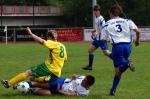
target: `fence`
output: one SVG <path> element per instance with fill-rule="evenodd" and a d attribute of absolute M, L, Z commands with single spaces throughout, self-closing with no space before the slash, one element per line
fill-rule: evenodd
<path fill-rule="evenodd" d="M 32 16 L 34 12 L 35 15 L 41 15 L 39 16 L 46 15 L 61 15 L 62 13 L 61 7 L 49 6 L 1 6 L 0 8 L 0 12 L 2 15 L 3 16 L 18 16 L 23 15 L 28 16 L 26 15 L 31 16 Z M 2 10 L 2 14 L 1 12 Z"/>
<path fill-rule="evenodd" d="M 61 41 L 82 41 L 83 39 L 83 28 L 57 28 L 53 29 L 56 30 L 58 34 L 58 40 Z M 25 29 L 26 28 L 18 27 L 8 27 L 7 32 L 7 41 L 13 42 L 22 41 L 33 41 L 33 40 L 30 35 L 28 35 Z M 52 28 L 32 28 L 32 32 L 41 37 L 45 39 L 47 39 L 47 31 Z M 4 32 L 4 26 L 2 30 L 1 28 L 0 36 L 0 40 L 1 42 L 5 42 L 6 40 L 6 32 Z"/>
<path fill-rule="evenodd" d="M 91 31 L 94 29 L 80 28 L 52 28 L 55 30 L 58 32 L 58 40 L 61 41 L 91 41 Z M 7 32 L 7 39 L 9 42 L 26 41 L 33 41 L 33 40 L 30 35 L 29 36 L 25 30 L 25 28 L 19 27 L 8 27 Z M 141 30 L 141 36 L 140 40 L 143 41 L 150 41 L 150 28 L 148 27 L 143 27 L 139 29 Z M 45 28 L 41 27 L 43 28 L 32 28 L 33 33 L 34 33 L 39 36 L 45 39 L 47 39 L 47 35 L 46 34 L 49 29 L 51 29 L 51 28 L 47 28 L 43 27 Z M 1 28 L 0 33 L 0 40 L 1 42 L 5 42 L 6 40 L 6 32 L 4 32 L 4 28 L 5 27 Z"/>

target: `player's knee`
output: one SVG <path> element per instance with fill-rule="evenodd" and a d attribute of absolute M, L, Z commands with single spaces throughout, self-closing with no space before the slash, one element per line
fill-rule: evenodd
<path fill-rule="evenodd" d="M 108 56 L 112 53 L 108 50 L 103 50 L 103 52 L 105 56 Z"/>
<path fill-rule="evenodd" d="M 89 55 L 90 54 L 94 53 L 93 52 L 93 51 L 90 47 L 88 50 Z"/>
<path fill-rule="evenodd" d="M 118 69 L 120 68 L 116 68 L 115 71 L 115 75 L 121 76 L 122 72 Z"/>
<path fill-rule="evenodd" d="M 29 78 L 31 81 L 35 81 L 35 77 L 34 76 L 30 76 Z"/>
<path fill-rule="evenodd" d="M 103 51 L 104 55 L 106 56 L 110 55 L 106 52 L 108 51 Z"/>
<path fill-rule="evenodd" d="M 122 73 L 119 71 L 115 73 L 116 75 L 121 76 Z"/>
<path fill-rule="evenodd" d="M 28 76 L 32 76 L 32 71 L 31 70 L 27 70 L 26 72 L 25 70 L 25 74 Z"/>

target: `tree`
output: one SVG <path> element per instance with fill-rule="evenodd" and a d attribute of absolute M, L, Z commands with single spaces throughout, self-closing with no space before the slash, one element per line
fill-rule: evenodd
<path fill-rule="evenodd" d="M 149 8 L 150 4 L 150 0 L 102 0 L 98 0 L 98 3 L 103 5 L 101 5 L 102 7 L 102 11 L 104 8 L 104 14 L 103 14 L 106 19 L 110 18 L 109 17 L 108 12 L 110 6 L 114 4 L 116 4 L 116 2 L 114 1 L 117 1 L 122 7 L 125 14 L 125 16 L 122 16 L 129 19 L 132 19 L 136 24 L 141 26 L 150 25 L 150 20 L 148 20 L 150 16 L 150 12 Z M 106 12 L 108 13 L 105 13 Z"/>
<path fill-rule="evenodd" d="M 32 6 L 34 1 L 34 5 L 37 6 L 62 6 L 63 12 L 64 12 L 64 16 L 63 18 L 64 22 L 67 27 L 71 26 L 72 27 L 92 27 L 92 0 L 4 0 L 0 0 L 0 3 L 3 5 L 28 5 Z M 109 18 L 109 16 L 108 11 L 111 5 L 116 4 L 116 1 L 122 6 L 123 10 L 127 17 L 128 18 L 133 20 L 138 25 L 142 26 L 146 25 L 150 25 L 150 19 L 149 21 L 150 13 L 150 9 L 149 11 L 150 4 L 150 0 L 97 0 L 98 4 L 100 4 L 101 8 L 101 9 L 102 14 L 107 21 Z"/>
<path fill-rule="evenodd" d="M 63 1 L 64 15 L 64 19 L 67 24 L 67 26 L 73 26 L 77 27 L 88 26 L 92 26 L 92 1 L 90 0 L 65 0 Z"/>
<path fill-rule="evenodd" d="M 131 19 L 138 25 L 142 26 L 146 25 L 150 25 L 150 19 L 149 21 L 150 13 L 149 7 L 150 5 L 150 0 L 97 0 L 98 4 L 100 4 L 101 8 L 101 9 L 102 14 L 107 21 L 109 19 L 109 15 L 108 12 L 111 5 L 116 4 L 116 1 L 121 5 L 126 16 L 127 17 L 123 16 L 123 17 Z M 63 0 L 64 14 L 64 19 L 68 27 L 69 26 L 77 26 L 75 27 L 82 26 L 86 27 L 88 26 L 92 26 L 92 0 Z"/>
<path fill-rule="evenodd" d="M 38 6 L 42 5 L 40 6 L 46 6 L 50 5 L 53 6 L 57 6 L 59 4 L 59 0 L 1 0 L 1 3 L 4 5 L 20 5 L 18 6 L 25 5 L 33 5 L 34 2 L 34 5 L 40 5 Z"/>

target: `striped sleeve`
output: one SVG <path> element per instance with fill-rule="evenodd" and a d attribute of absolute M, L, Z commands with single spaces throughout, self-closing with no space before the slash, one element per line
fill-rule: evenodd
<path fill-rule="evenodd" d="M 105 25 L 105 19 L 102 17 L 100 21 L 101 21 L 101 26 L 104 27 Z"/>
<path fill-rule="evenodd" d="M 101 38 L 99 39 L 103 40 L 107 40 L 108 38 L 107 25 L 103 27 L 105 28 L 102 29 L 101 35 Z"/>

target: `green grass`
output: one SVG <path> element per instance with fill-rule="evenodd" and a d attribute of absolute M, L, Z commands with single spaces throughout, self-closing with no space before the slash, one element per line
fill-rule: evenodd
<path fill-rule="evenodd" d="M 62 73 L 62 76 L 66 77 L 70 77 L 73 73 L 84 75 L 90 74 L 95 76 L 96 79 L 96 83 L 91 88 L 90 95 L 87 97 L 73 97 L 51 96 L 43 96 L 27 95 L 23 95 L 19 94 L 11 89 L 7 89 L 3 88 L 0 84 L 0 99 L 6 98 L 19 99 L 37 99 L 35 98 L 42 99 L 46 99 L 50 98 L 55 99 L 79 99 L 83 98 L 90 99 L 149 99 L 150 97 L 150 73 L 149 75 L 150 67 L 150 54 L 149 56 L 150 50 L 150 44 L 148 43 L 142 43 L 140 47 L 135 48 L 133 45 L 133 51 L 131 55 L 131 57 L 136 67 L 136 72 L 133 73 L 128 70 L 123 74 L 120 84 L 117 91 L 117 96 L 113 97 L 108 96 L 108 93 L 111 86 L 114 74 L 114 71 L 112 61 L 108 58 L 103 55 L 101 50 L 99 49 L 95 52 L 94 69 L 93 71 L 83 71 L 80 67 L 86 66 L 88 62 L 88 55 L 87 50 L 89 46 L 89 43 L 65 43 L 67 48 L 68 54 L 68 61 L 64 66 Z M 47 54 L 47 49 L 37 44 L 33 43 L 34 44 L 11 44 L 5 45 L 1 44 L 0 47 L 0 78 L 3 78 L 8 79 L 14 76 L 18 73 L 22 72 L 39 63 L 43 62 Z"/>

